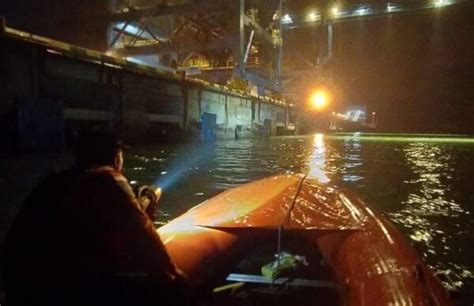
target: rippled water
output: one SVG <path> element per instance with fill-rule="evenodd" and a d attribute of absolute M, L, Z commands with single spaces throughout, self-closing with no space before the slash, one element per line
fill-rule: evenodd
<path fill-rule="evenodd" d="M 343 135 L 318 135 L 298 137 L 282 137 L 218 142 L 212 145 L 158 146 L 136 148 L 126 158 L 126 173 L 129 179 L 138 184 L 156 184 L 165 188 L 161 203 L 161 214 L 158 221 L 165 222 L 204 200 L 226 189 L 270 175 L 291 172 L 300 172 L 309 174 L 351 190 L 385 215 L 400 229 L 429 265 L 435 269 L 445 281 L 445 286 L 469 291 L 473 290 L 474 258 L 473 236 L 474 222 L 472 216 L 474 209 L 474 139 L 459 138 Z"/>

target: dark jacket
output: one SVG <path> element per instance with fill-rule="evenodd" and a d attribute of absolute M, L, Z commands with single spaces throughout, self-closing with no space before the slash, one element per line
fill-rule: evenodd
<path fill-rule="evenodd" d="M 72 170 L 50 176 L 39 185 L 29 196 L 23 208 L 15 220 L 7 238 L 5 257 L 5 275 L 7 303 L 11 305 L 82 305 L 86 304 L 121 305 L 148 305 L 150 301 L 165 300 L 172 301 L 175 296 L 182 293 L 182 278 L 168 255 L 152 222 L 139 208 L 137 202 L 124 186 L 124 177 L 110 169 L 105 168 L 91 171 Z"/>

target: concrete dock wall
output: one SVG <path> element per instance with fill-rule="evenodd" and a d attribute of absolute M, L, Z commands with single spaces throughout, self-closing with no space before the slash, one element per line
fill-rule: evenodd
<path fill-rule="evenodd" d="M 215 126 L 212 132 L 219 138 L 246 137 L 260 135 L 277 135 L 279 127 L 287 128 L 290 123 L 287 115 L 289 106 L 282 102 L 264 97 L 251 96 L 217 85 L 185 79 L 176 74 L 162 73 L 154 68 L 114 59 L 92 51 L 67 45 L 63 46 L 58 42 L 51 47 L 38 42 L 29 36 L 26 40 L 14 35 L 0 34 L 0 115 L 2 130 L 13 134 L 10 139 L 11 145 L 18 144 L 19 131 L 28 131 L 29 126 L 45 126 L 48 119 L 48 105 L 54 105 L 58 109 L 55 116 L 63 116 L 62 121 L 54 120 L 63 133 L 58 133 L 53 137 L 63 137 L 68 144 L 82 128 L 94 126 L 108 126 L 122 130 L 125 136 L 129 139 L 179 137 L 193 135 L 198 138 L 203 114 L 215 116 Z M 36 113 L 20 118 L 18 114 L 22 107 L 30 107 L 36 103 L 45 106 L 34 109 L 45 114 Z M 45 135 L 28 136 L 32 146 L 51 136 L 44 130 Z M 261 132 L 266 123 L 267 132 Z M 34 102 L 21 103 L 25 100 Z"/>

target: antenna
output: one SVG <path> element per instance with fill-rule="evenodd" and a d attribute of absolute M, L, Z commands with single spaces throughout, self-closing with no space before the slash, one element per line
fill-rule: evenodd
<path fill-rule="evenodd" d="M 299 183 L 298 188 L 293 198 L 293 200 L 289 209 L 283 221 L 279 226 L 278 228 L 277 249 L 277 267 L 276 271 L 279 271 L 280 265 L 281 252 L 282 238 L 282 233 L 284 224 L 289 222 L 291 212 L 294 207 L 296 203 L 296 200 L 302 188 L 303 184 L 303 183 L 308 175 L 309 174 L 305 174 Z M 276 277 L 272 279 L 272 287 L 273 285 Z"/>

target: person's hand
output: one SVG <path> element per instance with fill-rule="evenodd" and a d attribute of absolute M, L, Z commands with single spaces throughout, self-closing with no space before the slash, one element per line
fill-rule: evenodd
<path fill-rule="evenodd" d="M 159 201 L 161 197 L 162 192 L 161 188 L 152 186 L 148 188 L 154 193 L 154 200 L 151 199 L 149 200 L 150 202 L 145 209 L 145 212 L 153 221 L 154 217 L 154 212 L 158 209 Z"/>
<path fill-rule="evenodd" d="M 146 213 L 152 220 L 153 218 L 153 213 L 157 210 L 158 204 L 160 198 L 162 193 L 161 188 L 153 186 L 142 186 L 136 190 L 136 197 L 138 201 L 140 207 L 142 211 Z"/>
<path fill-rule="evenodd" d="M 151 186 L 151 188 L 155 188 L 154 191 L 156 198 L 155 203 L 156 201 L 156 205 L 161 197 L 162 193 L 162 189 L 159 187 Z"/>

